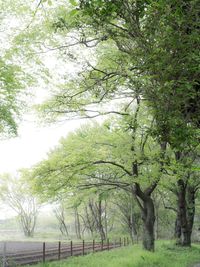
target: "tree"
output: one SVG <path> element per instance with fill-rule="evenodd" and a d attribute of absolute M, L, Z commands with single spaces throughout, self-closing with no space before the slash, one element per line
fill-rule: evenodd
<path fill-rule="evenodd" d="M 155 218 L 153 201 L 151 195 L 153 192 L 162 176 L 161 169 L 164 165 L 163 152 L 151 138 L 148 133 L 149 129 L 147 124 L 143 126 L 144 121 L 140 121 L 139 110 L 135 112 L 135 120 L 132 122 L 133 115 L 124 119 L 124 127 L 119 123 L 106 123 L 102 126 L 91 127 L 87 126 L 81 129 L 76 133 L 71 135 L 66 139 L 61 140 L 60 146 L 50 153 L 47 160 L 40 163 L 35 169 L 34 174 L 37 190 L 44 190 L 49 196 L 53 193 L 65 191 L 69 187 L 92 188 L 107 187 L 111 187 L 112 189 L 121 188 L 130 192 L 136 199 L 141 211 L 143 221 L 144 231 L 143 243 L 145 248 L 149 250 L 154 250 L 154 224 Z M 121 128 L 128 128 L 126 134 Z M 148 117 L 146 117 L 146 124 L 148 121 Z"/>
<path fill-rule="evenodd" d="M 36 224 L 37 217 L 39 208 L 40 206 L 38 203 L 37 199 L 33 196 L 32 195 L 28 184 L 24 182 L 24 179 L 19 179 L 19 177 L 13 177 L 8 174 L 6 174 L 2 176 L 1 177 L 0 196 L 6 205 L 10 206 L 17 214 L 19 218 L 20 224 L 23 230 L 25 236 L 29 237 L 33 237 Z"/>
<path fill-rule="evenodd" d="M 133 243 L 136 240 L 138 243 L 140 226 L 142 224 L 141 221 L 140 211 L 139 211 L 134 195 L 127 191 L 123 192 L 124 191 L 119 191 L 115 201 L 114 202 L 117 207 L 117 212 L 121 215 L 120 218 L 120 222 L 123 226 L 126 231 L 128 232 L 130 237 Z"/>
<path fill-rule="evenodd" d="M 63 200 L 60 200 L 56 207 L 55 206 L 54 212 L 59 224 L 59 228 L 62 235 L 68 237 L 69 235 L 68 228 L 66 222 L 66 209 L 65 205 L 66 206 Z"/>
<path fill-rule="evenodd" d="M 97 57 L 91 59 L 96 63 L 88 62 L 88 67 L 82 72 L 82 76 L 72 80 L 58 91 L 51 100 L 44 105 L 45 112 L 49 112 L 51 117 L 73 114 L 81 116 L 96 116 L 102 113 L 99 108 L 96 112 L 89 107 L 93 104 L 120 98 L 128 98 L 130 102 L 138 98 L 147 102 L 156 119 L 157 125 L 157 136 L 170 143 L 173 147 L 180 148 L 193 132 L 198 124 L 199 117 L 198 100 L 198 58 L 198 4 L 195 0 L 188 3 L 182 0 L 164 2 L 142 1 L 92 1 L 85 1 L 74 1 L 65 7 L 58 8 L 58 14 L 55 18 L 54 28 L 70 40 L 69 36 L 72 32 L 76 31 L 75 43 L 69 43 L 53 48 L 64 49 L 73 45 L 84 45 L 89 48 L 95 46 Z"/>
<path fill-rule="evenodd" d="M 197 166 L 199 161 L 198 156 L 198 147 L 196 147 L 196 150 L 192 152 L 192 151 L 189 152 L 189 156 L 185 153 L 184 157 L 181 160 L 179 157 L 178 162 L 175 158 L 175 164 L 171 163 L 171 171 L 174 173 L 170 173 L 171 177 L 175 176 L 175 180 L 171 181 L 171 185 L 168 184 L 168 188 L 176 197 L 176 208 L 174 209 L 177 213 L 176 218 L 175 232 L 177 240 L 177 244 L 182 245 L 187 245 L 191 244 L 191 238 L 192 232 L 195 213 L 195 200 L 196 200 L 199 187 L 199 171 Z"/>

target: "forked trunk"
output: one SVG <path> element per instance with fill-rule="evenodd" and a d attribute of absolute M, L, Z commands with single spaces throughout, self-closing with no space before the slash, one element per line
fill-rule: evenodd
<path fill-rule="evenodd" d="M 154 205 L 153 201 L 151 197 L 151 194 L 156 187 L 157 183 L 155 183 L 151 186 L 146 189 L 147 190 L 142 191 L 139 184 L 135 183 L 134 191 L 133 191 L 136 195 L 136 199 L 140 208 L 142 213 L 143 229 L 143 245 L 144 249 L 150 251 L 154 252 L 154 243 L 155 239 L 154 234 L 155 212 Z"/>

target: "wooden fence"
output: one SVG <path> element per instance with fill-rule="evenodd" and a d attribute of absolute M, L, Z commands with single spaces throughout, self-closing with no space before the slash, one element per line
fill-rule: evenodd
<path fill-rule="evenodd" d="M 121 238 L 114 241 L 110 241 L 109 239 L 100 241 L 96 241 L 94 240 L 89 242 L 84 240 L 80 243 L 72 242 L 74 241 L 66 242 L 61 242 L 55 243 L 55 246 L 48 248 L 48 242 L 44 242 L 40 244 L 40 248 L 33 250 L 13 252 L 6 252 L 6 242 L 1 257 L 2 267 L 12 267 L 25 265 L 30 264 L 34 264 L 42 262 L 65 259 L 74 256 L 85 255 L 90 253 L 94 253 L 100 251 L 110 250 L 116 248 L 129 245 L 129 238 Z"/>

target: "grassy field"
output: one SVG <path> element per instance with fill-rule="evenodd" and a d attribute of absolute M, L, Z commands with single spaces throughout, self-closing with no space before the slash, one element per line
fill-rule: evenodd
<path fill-rule="evenodd" d="M 74 257 L 64 261 L 35 265 L 35 267 L 99 267 L 189 267 L 196 263 L 200 262 L 200 245 L 194 245 L 190 248 L 179 248 L 174 246 L 172 242 L 168 241 L 161 242 L 159 241 L 156 245 L 156 252 L 152 253 L 143 251 L 140 245 L 136 245 L 110 251 L 106 252 L 100 252 L 95 254 L 91 254 L 83 257 Z"/>

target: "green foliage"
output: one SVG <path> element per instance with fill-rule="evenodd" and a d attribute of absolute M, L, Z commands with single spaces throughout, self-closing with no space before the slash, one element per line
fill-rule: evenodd
<path fill-rule="evenodd" d="M 6 64 L 5 62 L 1 60 L 0 63 L 0 81 L 1 85 L 0 94 L 1 98 L 0 111 L 0 132 L 1 134 L 16 135 L 17 131 L 17 128 L 16 119 L 20 112 L 20 102 L 18 99 L 20 90 L 25 87 L 24 86 L 21 80 L 22 70 L 21 68 L 15 65 L 10 64 Z"/>
<path fill-rule="evenodd" d="M 96 64 L 90 63 L 81 76 L 68 84 L 59 91 L 53 99 L 41 108 L 46 112 L 52 111 L 55 115 L 54 119 L 60 116 L 68 116 L 73 113 L 82 116 L 89 116 L 86 110 L 93 103 L 98 103 L 121 97 L 133 99 L 138 98 L 145 99 L 150 111 L 156 119 L 157 126 L 153 133 L 160 142 L 168 142 L 175 149 L 182 149 L 186 146 L 194 145 L 198 137 L 199 117 L 199 81 L 198 77 L 199 61 L 199 48 L 198 19 L 199 6 L 198 1 L 193 0 L 187 4 L 183 1 L 127 1 L 100 1 L 80 1 L 76 7 L 62 8 L 63 14 L 59 18 L 61 28 L 66 29 L 62 34 L 67 35 L 70 30 L 75 33 L 80 44 L 96 47 Z M 70 12 L 75 12 L 76 16 L 69 16 Z M 95 40 L 90 43 L 90 39 Z"/>
<path fill-rule="evenodd" d="M 10 206 L 11 208 L 19 213 L 24 209 L 25 210 L 31 207 L 27 207 L 29 201 L 35 198 L 31 195 L 31 190 L 30 186 L 27 181 L 28 179 L 27 175 L 26 177 L 26 181 L 22 174 L 20 178 L 20 176 L 16 177 L 14 177 L 9 174 L 2 174 L 0 178 L 1 183 L 0 188 L 0 197 L 2 201 L 6 204 Z"/>
<path fill-rule="evenodd" d="M 160 155 L 160 149 L 157 144 L 150 136 L 149 132 L 151 128 L 151 120 L 143 109 L 139 114 L 138 124 L 134 130 L 133 135 L 131 125 L 132 116 L 128 116 L 122 120 L 109 120 L 104 122 L 103 125 L 93 124 L 83 126 L 74 133 L 69 134 L 66 138 L 62 138 L 59 145 L 48 154 L 48 158 L 34 167 L 33 172 L 33 182 L 36 192 L 40 193 L 42 197 L 55 197 L 60 194 L 86 186 L 97 188 L 102 185 L 102 192 L 107 187 L 112 187 L 112 182 L 121 184 L 127 186 L 138 182 L 144 187 L 152 183 L 160 177 L 160 169 L 159 165 Z M 136 161 L 139 166 L 138 173 L 138 177 L 132 176 L 132 163 Z"/>
<path fill-rule="evenodd" d="M 0 18 L 1 24 L 0 29 L 2 33 L 1 38 L 1 44 L 0 53 L 1 57 L 0 62 L 0 96 L 1 100 L 0 107 L 0 133 L 1 137 L 5 137 L 14 136 L 17 134 L 17 125 L 19 121 L 20 116 L 25 107 L 26 93 L 28 93 L 27 89 L 25 93 L 25 89 L 33 83 L 33 78 L 22 63 L 22 60 L 20 61 L 16 52 L 16 48 L 14 42 L 15 38 L 19 32 L 19 29 L 16 28 L 19 23 L 19 17 L 27 11 L 28 11 L 27 6 L 23 1 L 20 6 L 20 1 L 1 1 L 0 4 L 1 10 L 1 14 Z M 11 19 L 15 17 L 15 20 Z"/>

